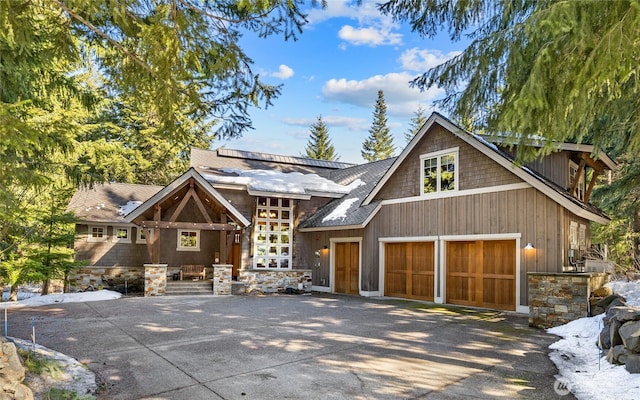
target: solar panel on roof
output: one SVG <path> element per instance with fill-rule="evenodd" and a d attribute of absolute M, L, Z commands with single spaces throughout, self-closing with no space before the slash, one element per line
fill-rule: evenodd
<path fill-rule="evenodd" d="M 247 159 L 251 159 L 261 161 L 267 161 L 297 165 L 301 165 L 325 168 L 339 169 L 349 167 L 355 165 L 355 164 L 333 161 L 321 160 L 299 157 L 277 155 L 271 154 L 221 148 L 217 150 L 219 155 L 222 156 Z"/>

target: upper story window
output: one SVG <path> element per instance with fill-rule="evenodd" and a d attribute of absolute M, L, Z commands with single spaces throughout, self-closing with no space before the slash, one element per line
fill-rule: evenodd
<path fill-rule="evenodd" d="M 572 189 L 573 185 L 576 178 L 578 179 L 578 183 L 576 187 L 575 196 L 578 200 L 584 201 L 585 191 L 585 173 L 584 168 L 578 177 L 577 178 L 579 166 L 575 163 L 570 161 L 569 164 L 569 188 Z"/>
<path fill-rule="evenodd" d="M 194 230 L 178 229 L 177 246 L 177 251 L 200 251 L 200 230 Z"/>
<path fill-rule="evenodd" d="M 421 194 L 458 190 L 458 148 L 457 148 L 426 154 L 420 157 L 421 169 Z"/>
<path fill-rule="evenodd" d="M 291 255 L 293 216 L 293 205 L 291 199 L 285 199 L 262 197 L 257 197 L 256 222 L 254 229 L 254 268 L 284 269 L 290 269 L 292 257 Z"/>
<path fill-rule="evenodd" d="M 107 237 L 106 226 L 89 226 L 88 237 L 88 241 L 91 242 L 99 242 L 106 241 Z"/>
<path fill-rule="evenodd" d="M 131 228 L 129 227 L 124 227 L 114 226 L 113 229 L 113 235 L 112 242 L 127 243 L 131 243 Z"/>

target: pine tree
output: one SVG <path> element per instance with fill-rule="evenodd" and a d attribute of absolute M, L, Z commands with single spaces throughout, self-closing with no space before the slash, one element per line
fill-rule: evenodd
<path fill-rule="evenodd" d="M 410 121 L 408 131 L 404 135 L 406 142 L 409 143 L 418 132 L 427 119 L 426 114 L 426 110 L 420 105 L 414 113 L 414 115 Z"/>
<path fill-rule="evenodd" d="M 335 161 L 339 158 L 336 154 L 335 149 L 331 142 L 326 124 L 322 121 L 322 117 L 318 116 L 317 121 L 310 126 L 310 136 L 305 149 L 305 156 L 314 159 L 333 161 Z"/>
<path fill-rule="evenodd" d="M 387 125 L 387 119 L 386 112 L 387 108 L 384 99 L 384 94 L 382 90 L 378 90 L 378 95 L 373 114 L 373 121 L 372 126 L 369 130 L 369 136 L 364 142 L 361 154 L 364 159 L 369 162 L 386 159 L 393 156 L 395 152 L 395 147 L 393 144 L 393 139 L 390 133 L 390 130 Z"/>

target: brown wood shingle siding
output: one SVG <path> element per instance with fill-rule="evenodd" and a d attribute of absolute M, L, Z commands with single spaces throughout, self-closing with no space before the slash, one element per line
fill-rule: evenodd
<path fill-rule="evenodd" d="M 459 190 L 466 190 L 517 183 L 522 182 L 522 180 L 461 139 L 453 135 L 436 123 L 425 135 L 423 139 L 409 154 L 395 172 L 394 176 L 383 186 L 376 196 L 376 200 L 411 197 L 420 195 L 420 156 L 426 154 L 457 147 L 459 148 Z"/>

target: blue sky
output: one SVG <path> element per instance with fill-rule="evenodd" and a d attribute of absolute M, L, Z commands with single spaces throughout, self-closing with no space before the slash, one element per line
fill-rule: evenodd
<path fill-rule="evenodd" d="M 409 81 L 428 69 L 449 59 L 464 49 L 465 43 L 451 43 L 446 33 L 434 39 L 426 39 L 411 31 L 407 25 L 401 25 L 380 14 L 375 7 L 375 1 L 364 0 L 360 6 L 349 0 L 329 0 L 327 9 L 308 9 L 309 23 L 296 41 L 285 41 L 281 35 L 263 39 L 247 34 L 240 43 L 254 62 L 253 68 L 268 84 L 283 84 L 281 96 L 268 109 L 252 109 L 250 113 L 255 129 L 245 133 L 242 138 L 214 142 L 214 148 L 224 145 L 229 148 L 297 156 L 302 154 L 309 139 L 310 126 L 321 115 L 342 162 L 364 163 L 361 155 L 362 143 L 368 137 L 378 90 L 383 90 L 387 107 L 388 125 L 393 135 L 397 155 L 405 145 L 404 133 L 408 130 L 410 120 L 420 105 L 430 114 L 434 109 L 432 102 L 443 94 L 440 88 L 422 92 L 409 86 Z"/>

